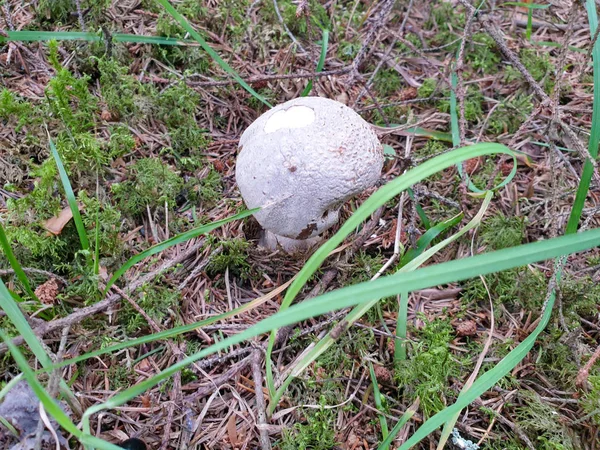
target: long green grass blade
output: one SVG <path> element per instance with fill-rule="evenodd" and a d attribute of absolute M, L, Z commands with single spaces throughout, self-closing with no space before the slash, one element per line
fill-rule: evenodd
<path fill-rule="evenodd" d="M 92 444 L 96 447 L 102 450 L 122 450 L 122 448 L 115 445 L 81 432 L 69 417 L 48 393 L 37 379 L 35 374 L 28 364 L 26 359 L 17 347 L 13 345 L 11 340 L 0 328 L 0 337 L 6 344 L 13 357 L 31 388 L 44 407 L 45 411 L 53 417 L 61 427 L 73 435 L 84 444 Z"/>
<path fill-rule="evenodd" d="M 100 33 L 60 31 L 45 31 L 23 30 L 21 31 L 7 31 L 7 36 L 0 35 L 0 43 L 11 41 L 26 42 L 30 42 L 49 41 L 54 40 L 58 41 L 81 40 L 91 42 L 97 42 L 104 41 L 106 37 Z M 147 36 L 119 33 L 113 33 L 110 37 L 116 42 L 177 46 L 199 46 L 195 41 L 178 39 L 159 36 Z"/>
<path fill-rule="evenodd" d="M 419 255 L 422 254 L 429 244 L 442 233 L 448 229 L 458 224 L 462 220 L 463 214 L 462 212 L 453 217 L 434 226 L 428 229 L 429 230 L 418 239 L 415 248 L 411 248 L 405 253 L 401 259 L 400 264 L 401 267 L 405 265 Z"/>
<path fill-rule="evenodd" d="M 598 151 L 598 147 L 600 143 L 600 41 L 596 40 L 592 51 L 593 67 L 593 84 L 594 88 L 593 101 L 593 107 L 591 131 L 588 147 L 589 154 L 597 161 Z M 585 202 L 594 170 L 592 163 L 586 159 L 570 217 L 567 224 L 566 233 L 576 233 Z M 598 25 L 598 21 L 595 0 L 586 0 L 586 6 L 591 36 L 595 35 Z"/>
<path fill-rule="evenodd" d="M 0 308 L 4 312 L 18 332 L 23 338 L 37 359 L 44 368 L 49 368 L 53 365 L 51 359 L 30 326 L 18 305 L 2 280 L 0 278 Z M 77 400 L 65 381 L 61 379 L 60 386 L 61 392 L 72 405 L 77 404 Z"/>
<path fill-rule="evenodd" d="M 39 382 L 36 377 L 34 372 L 29 366 L 27 361 L 18 348 L 14 345 L 9 337 L 0 329 L 0 336 L 8 347 L 15 361 L 23 373 L 28 383 L 48 413 L 52 415 L 63 428 L 75 436 L 79 437 L 81 433 L 67 415 L 47 392 Z"/>
<path fill-rule="evenodd" d="M 322 43 L 320 56 L 316 68 L 317 73 L 322 71 L 325 63 L 328 46 L 329 36 L 329 30 L 323 28 L 322 39 Z M 307 84 L 307 85 L 301 94 L 302 97 L 308 96 L 311 92 L 313 84 L 312 78 Z"/>
<path fill-rule="evenodd" d="M 49 136 L 49 143 L 52 155 L 54 157 L 65 192 L 69 206 L 70 207 L 79 237 L 82 249 L 88 251 L 90 246 L 86 231 L 79 210 L 78 204 L 69 179 L 59 154 L 51 138 Z"/>
<path fill-rule="evenodd" d="M 170 4 L 168 0 L 156 0 L 159 4 L 163 6 L 167 11 L 198 43 L 219 66 L 226 72 L 232 75 L 235 80 L 247 91 L 257 99 L 269 107 L 273 106 L 262 96 L 258 93 L 241 78 L 237 72 L 212 49 L 200 34 L 195 31 L 184 17 Z"/>
<path fill-rule="evenodd" d="M 373 393 L 376 407 L 380 412 L 383 408 L 381 398 L 381 394 L 379 388 L 377 378 L 375 373 L 373 364 L 369 360 L 369 369 L 372 383 L 373 387 Z M 389 433 L 389 431 L 386 419 L 383 414 L 379 414 L 379 420 L 383 439 L 386 439 Z"/>
<path fill-rule="evenodd" d="M 402 428 L 413 416 L 417 411 L 411 407 L 404 413 L 398 422 L 390 432 L 387 438 L 382 442 L 378 448 L 378 450 L 387 450 L 395 437 L 399 433 Z"/>
<path fill-rule="evenodd" d="M 108 282 L 104 291 L 104 296 L 110 288 L 127 270 L 140 261 L 146 258 L 173 246 L 203 234 L 205 234 L 231 221 L 247 217 L 255 212 L 259 210 L 259 207 L 251 210 L 247 210 L 230 217 L 193 229 L 175 236 L 152 247 L 131 258 L 117 270 Z"/>
<path fill-rule="evenodd" d="M 35 356 L 44 367 L 50 367 L 53 363 L 34 333 L 18 305 L 10 293 L 4 282 L 0 279 L 0 306 L 16 329 L 20 336 L 22 336 L 29 347 Z"/>
<path fill-rule="evenodd" d="M 5 255 L 16 275 L 18 279 L 21 283 L 27 294 L 34 300 L 38 301 L 37 297 L 30 284 L 27 277 L 20 264 L 16 258 L 9 242 L 6 235 L 3 227 L 0 222 L 0 247 L 3 251 Z"/>
<path fill-rule="evenodd" d="M 407 339 L 408 307 L 409 293 L 405 291 L 399 295 L 399 307 L 398 309 L 395 334 L 397 338 L 394 343 L 394 361 L 396 364 L 407 359 L 407 355 L 406 351 L 407 345 Z"/>
<path fill-rule="evenodd" d="M 570 235 L 501 250 L 458 260 L 430 266 L 411 272 L 384 277 L 377 280 L 343 288 L 324 294 L 281 311 L 238 334 L 225 339 L 173 365 L 151 378 L 116 394 L 104 403 L 89 408 L 84 415 L 84 422 L 89 420 L 90 416 L 102 410 L 119 406 L 156 385 L 191 363 L 246 340 L 280 327 L 292 324 L 336 310 L 353 306 L 375 299 L 392 296 L 404 291 L 412 291 L 463 280 L 477 276 L 509 269 L 552 258 L 585 250 L 600 245 L 600 229 L 594 229 L 575 235 Z M 485 392 L 490 381 L 495 382 L 494 371 L 491 376 L 489 371 L 480 378 L 484 381 L 476 381 L 468 394 Z M 454 408 L 447 418 L 456 412 Z"/>

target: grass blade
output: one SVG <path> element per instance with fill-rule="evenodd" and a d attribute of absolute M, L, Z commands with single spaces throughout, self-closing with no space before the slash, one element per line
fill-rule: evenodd
<path fill-rule="evenodd" d="M 399 276 L 403 274 L 414 270 L 437 252 L 470 230 L 479 225 L 491 201 L 492 196 L 492 192 L 488 191 L 477 215 L 464 227 L 458 232 L 429 249 L 425 252 L 418 256 L 403 267 L 393 276 Z M 327 335 L 316 344 L 311 351 L 307 353 L 291 372 L 288 378 L 297 377 L 306 369 L 306 367 L 335 342 L 330 331 Z M 376 298 L 358 305 L 344 318 L 344 325 L 351 325 L 361 318 L 370 309 L 376 304 L 379 298 Z M 289 380 L 278 389 L 272 397 L 272 402 L 269 406 L 269 412 L 273 411 L 284 392 L 284 386 L 289 385 Z M 400 293 L 409 292 L 409 290 L 401 290 Z M 406 312 L 399 311 L 399 318 L 401 313 L 406 315 Z M 404 330 L 404 338 L 407 334 Z"/>
<path fill-rule="evenodd" d="M 260 209 L 256 208 L 251 210 L 247 210 L 230 217 L 201 226 L 180 234 L 158 244 L 132 257 L 117 270 L 108 282 L 104 290 L 104 296 L 110 288 L 127 270 L 140 261 L 146 258 L 173 246 L 203 234 L 205 234 L 231 221 L 247 217 Z"/>
<path fill-rule="evenodd" d="M 373 387 L 373 391 L 376 408 L 381 412 L 383 408 L 381 398 L 381 394 L 379 388 L 377 378 L 374 369 L 373 365 L 369 360 L 369 367 L 371 379 Z M 389 434 L 389 430 L 385 416 L 383 414 L 379 414 L 379 420 L 383 439 L 386 439 Z"/>
<path fill-rule="evenodd" d="M 436 237 L 448 229 L 458 224 L 462 220 L 463 214 L 462 212 L 453 217 L 434 226 L 428 229 L 428 231 L 419 238 L 415 248 L 410 248 L 403 256 L 400 262 L 400 268 L 412 260 L 419 256 Z"/>
<path fill-rule="evenodd" d="M 52 367 L 52 361 L 32 329 L 21 310 L 2 280 L 0 278 L 0 307 L 15 327 L 20 336 L 22 336 L 32 352 L 44 368 L 48 368 Z M 64 380 L 61 379 L 60 386 L 61 391 L 71 405 L 75 408 L 79 409 L 79 405 L 74 395 Z"/>
<path fill-rule="evenodd" d="M 55 160 L 67 199 L 68 203 L 73 215 L 73 217 L 80 240 L 82 250 L 89 251 L 89 242 L 85 228 L 80 213 L 76 198 L 66 171 L 52 139 L 48 135 L 51 152 Z"/>
<path fill-rule="evenodd" d="M 394 361 L 397 365 L 398 362 L 406 360 L 407 354 L 406 355 L 407 325 L 408 305 L 409 293 L 406 290 L 399 295 L 399 306 L 395 333 L 397 338 L 394 344 Z"/>
<path fill-rule="evenodd" d="M 0 35 L 0 43 L 12 41 L 27 42 L 35 42 L 56 40 L 57 41 L 80 40 L 91 42 L 97 42 L 104 41 L 105 37 L 100 33 L 61 31 L 49 31 L 22 30 L 18 31 L 7 31 L 7 36 Z M 158 36 L 146 36 L 131 34 L 119 33 L 115 33 L 110 36 L 115 42 L 134 43 L 159 45 L 180 46 L 199 46 L 195 41 Z"/>
<path fill-rule="evenodd" d="M 3 251 L 18 279 L 22 284 L 27 294 L 34 300 L 39 301 L 29 282 L 27 277 L 20 264 L 16 258 L 8 240 L 3 227 L 0 222 L 0 247 Z"/>
<path fill-rule="evenodd" d="M 247 91 L 257 99 L 270 108 L 273 106 L 268 101 L 245 82 L 233 68 L 218 55 L 208 44 L 201 35 L 194 30 L 186 19 L 170 4 L 168 0 L 155 0 L 164 7 L 167 11 L 179 24 L 183 29 L 189 33 L 208 54 L 224 71 L 232 75 L 235 80 Z"/>
<path fill-rule="evenodd" d="M 38 381 L 33 370 L 29 366 L 27 361 L 18 348 L 14 345 L 9 337 L 0 329 L 0 336 L 8 347 L 15 361 L 23 373 L 28 383 L 48 413 L 52 415 L 63 428 L 75 436 L 80 436 L 81 433 L 70 419 Z"/>
<path fill-rule="evenodd" d="M 329 34 L 329 30 L 323 28 L 322 39 L 322 43 L 320 56 L 316 68 L 317 73 L 322 71 L 325 63 L 328 46 Z M 313 84 L 312 78 L 307 84 L 307 85 L 301 94 L 302 97 L 308 96 L 311 92 Z"/>
<path fill-rule="evenodd" d="M 30 367 L 25 358 L 18 348 L 14 345 L 9 337 L 0 329 L 0 338 L 4 341 L 31 388 L 44 407 L 45 411 L 51 415 L 56 420 L 60 426 L 78 439 L 83 443 L 89 443 L 103 450 L 121 450 L 121 447 L 115 445 L 81 432 L 69 417 L 48 393 L 37 379 L 34 372 Z"/>
<path fill-rule="evenodd" d="M 592 53 L 593 67 L 593 84 L 594 88 L 593 99 L 593 107 L 591 131 L 588 147 L 589 154 L 597 161 L 598 151 L 598 147 L 600 143 L 600 44 L 598 38 L 594 44 Z M 580 182 L 566 229 L 566 233 L 576 233 L 585 202 L 594 170 L 592 163 L 586 159 L 582 173 Z M 586 6 L 591 36 L 595 35 L 598 25 L 598 21 L 595 0 L 586 0 Z"/>
<path fill-rule="evenodd" d="M 378 450 L 387 450 L 395 437 L 399 433 L 402 428 L 413 416 L 417 411 L 420 402 L 418 397 L 413 404 L 402 416 L 398 422 L 391 431 L 386 439 L 382 442 L 378 448 Z"/>

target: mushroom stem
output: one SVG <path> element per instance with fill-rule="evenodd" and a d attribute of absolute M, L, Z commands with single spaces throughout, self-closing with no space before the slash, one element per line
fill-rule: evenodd
<path fill-rule="evenodd" d="M 273 251 L 279 249 L 281 249 L 288 253 L 304 252 L 319 244 L 322 240 L 322 236 L 317 236 L 306 239 L 293 239 L 278 235 L 268 230 L 262 230 L 259 241 L 259 245 Z"/>

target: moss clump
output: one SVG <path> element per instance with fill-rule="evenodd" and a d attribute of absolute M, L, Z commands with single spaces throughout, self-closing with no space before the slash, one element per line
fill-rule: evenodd
<path fill-rule="evenodd" d="M 221 246 L 223 250 L 218 254 L 213 256 L 207 268 L 207 273 L 212 275 L 223 274 L 227 268 L 231 274 L 236 275 L 243 279 L 247 279 L 250 275 L 251 271 L 251 267 L 247 260 L 249 244 L 246 240 L 240 238 L 236 238 L 217 241 L 212 236 L 208 240 L 213 247 Z"/>
<path fill-rule="evenodd" d="M 419 98 L 428 98 L 432 96 L 438 87 L 438 81 L 433 78 L 426 78 L 423 82 L 421 86 L 417 90 L 417 94 Z"/>
<path fill-rule="evenodd" d="M 139 307 L 152 319 L 158 324 L 169 328 L 177 326 L 177 314 L 181 300 L 180 292 L 156 280 L 154 283 L 142 286 L 137 291 L 138 295 L 136 301 Z M 124 324 L 127 335 L 134 335 L 150 328 L 145 318 L 141 315 L 129 304 L 125 304 L 120 313 L 119 321 Z"/>
<path fill-rule="evenodd" d="M 374 83 L 375 88 L 381 97 L 387 97 L 393 94 L 398 92 L 400 88 L 402 83 L 401 79 L 396 70 L 392 69 L 383 69 L 378 72 L 375 78 Z"/>
<path fill-rule="evenodd" d="M 95 114 L 97 110 L 97 98 L 91 94 L 88 88 L 89 77 L 85 76 L 80 78 L 75 78 L 74 75 L 60 64 L 58 56 L 58 45 L 55 41 L 51 41 L 49 45 L 49 59 L 52 65 L 57 72 L 56 76 L 50 80 L 47 90 L 50 110 L 56 117 L 60 119 L 71 132 L 84 132 L 93 128 L 95 124 Z"/>
<path fill-rule="evenodd" d="M 489 130 L 496 134 L 506 133 L 510 134 L 514 134 L 523 123 L 529 116 L 533 109 L 532 95 L 528 95 L 522 92 L 519 92 L 508 99 L 501 101 L 501 104 L 494 111 L 489 120 L 488 124 Z"/>
<path fill-rule="evenodd" d="M 481 118 L 483 114 L 482 110 L 483 96 L 479 88 L 473 85 L 469 85 L 465 97 L 465 119 L 469 122 L 476 122 Z M 441 100 L 439 103 L 439 108 L 441 112 L 448 113 L 450 112 L 450 100 Z M 450 98 L 450 90 L 445 90 L 442 96 Z"/>
<path fill-rule="evenodd" d="M 110 138 L 108 144 L 108 154 L 111 159 L 117 158 L 133 151 L 136 144 L 133 136 L 126 125 L 120 124 L 109 127 Z"/>
<path fill-rule="evenodd" d="M 524 219 L 520 217 L 508 217 L 499 213 L 483 221 L 480 234 L 482 242 L 489 247 L 490 250 L 499 250 L 505 248 L 518 246 L 522 244 L 525 234 L 526 223 Z"/>
<path fill-rule="evenodd" d="M 133 216 L 140 215 L 146 210 L 146 206 L 155 207 L 164 207 L 165 202 L 172 207 L 175 203 L 175 199 L 183 187 L 183 179 L 167 165 L 154 158 L 145 158 L 137 161 L 129 170 L 129 180 L 121 183 L 113 184 L 111 189 L 120 209 Z"/>
<path fill-rule="evenodd" d="M 501 60 L 492 37 L 485 33 L 477 33 L 473 35 L 471 47 L 465 51 L 465 59 L 471 66 L 474 70 L 478 70 L 485 74 L 496 73 L 499 68 L 499 64 Z"/>
<path fill-rule="evenodd" d="M 418 397 L 420 401 L 420 407 L 425 419 L 440 411 L 452 401 L 456 394 L 451 388 L 450 378 L 459 376 L 465 364 L 469 365 L 470 361 L 459 362 L 450 353 L 449 344 L 454 338 L 454 331 L 448 319 L 437 318 L 431 321 L 426 321 L 425 326 L 420 330 L 412 330 L 415 340 L 410 348 L 410 358 L 398 364 L 395 373 L 395 379 L 402 390 L 406 401 L 410 403 Z"/>
<path fill-rule="evenodd" d="M 543 88 L 547 93 L 551 92 L 554 86 L 554 73 L 556 69 L 548 54 L 534 49 L 521 49 L 519 53 L 520 60 L 536 81 L 542 83 Z M 520 71 L 509 65 L 506 69 L 505 81 L 510 82 L 516 80 L 524 81 Z M 562 88 L 569 88 L 567 85 Z"/>
<path fill-rule="evenodd" d="M 164 122 L 168 130 L 171 141 L 171 148 L 164 151 L 172 153 L 179 162 L 186 156 L 193 157 L 199 163 L 201 159 L 201 152 L 207 144 L 206 130 L 199 128 L 195 118 L 197 105 L 201 102 L 198 94 L 183 83 L 179 83 L 167 89 L 155 98 L 155 112 L 158 119 Z"/>
<path fill-rule="evenodd" d="M 128 74 L 128 68 L 120 65 L 116 59 L 99 58 L 94 58 L 97 62 L 100 73 L 100 84 L 102 97 L 107 106 L 112 113 L 117 113 L 120 118 L 127 119 L 132 118 L 138 111 L 138 107 L 136 103 L 136 95 L 139 89 L 139 84 L 136 79 Z"/>
<path fill-rule="evenodd" d="M 517 424 L 525 431 L 527 432 L 532 440 L 537 443 L 536 448 L 540 450 L 573 450 L 581 448 L 578 438 L 566 427 L 561 419 L 560 413 L 551 406 L 541 400 L 537 394 L 529 391 L 521 391 L 519 394 L 522 400 L 522 406 L 517 407 L 515 416 Z"/>
<path fill-rule="evenodd" d="M 539 310 L 543 303 L 547 286 L 547 280 L 540 274 L 533 273 L 527 269 L 513 269 L 483 276 L 495 305 L 503 305 L 510 310 L 512 309 L 519 310 L 525 307 L 529 310 Z M 467 280 L 463 286 L 462 299 L 466 302 L 479 302 L 483 299 L 488 298 L 488 292 L 485 286 L 479 278 Z"/>
<path fill-rule="evenodd" d="M 348 281 L 347 284 L 355 284 L 370 280 L 383 265 L 383 258 L 381 254 L 371 255 L 361 250 L 355 256 L 354 261 L 353 261 L 344 277 Z"/>
<path fill-rule="evenodd" d="M 336 447 L 338 443 L 335 437 L 335 423 L 336 415 L 335 410 L 323 408 L 327 405 L 325 397 L 320 397 L 319 404 L 323 407 L 319 409 L 308 409 L 304 410 L 304 421 L 301 423 L 297 423 L 290 429 L 285 429 L 279 447 L 282 450 L 329 450 Z"/>

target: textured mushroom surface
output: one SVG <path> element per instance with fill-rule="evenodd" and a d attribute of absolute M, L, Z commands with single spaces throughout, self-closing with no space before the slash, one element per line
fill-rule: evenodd
<path fill-rule="evenodd" d="M 383 149 L 372 127 L 353 110 L 339 102 L 319 97 L 305 97 L 292 100 L 272 108 L 249 126 L 241 136 L 236 168 L 236 180 L 248 208 L 262 207 L 255 217 L 263 228 L 277 235 L 296 240 L 301 240 L 317 236 L 337 222 L 339 209 L 344 201 L 374 185 L 379 178 L 383 163 Z"/>

